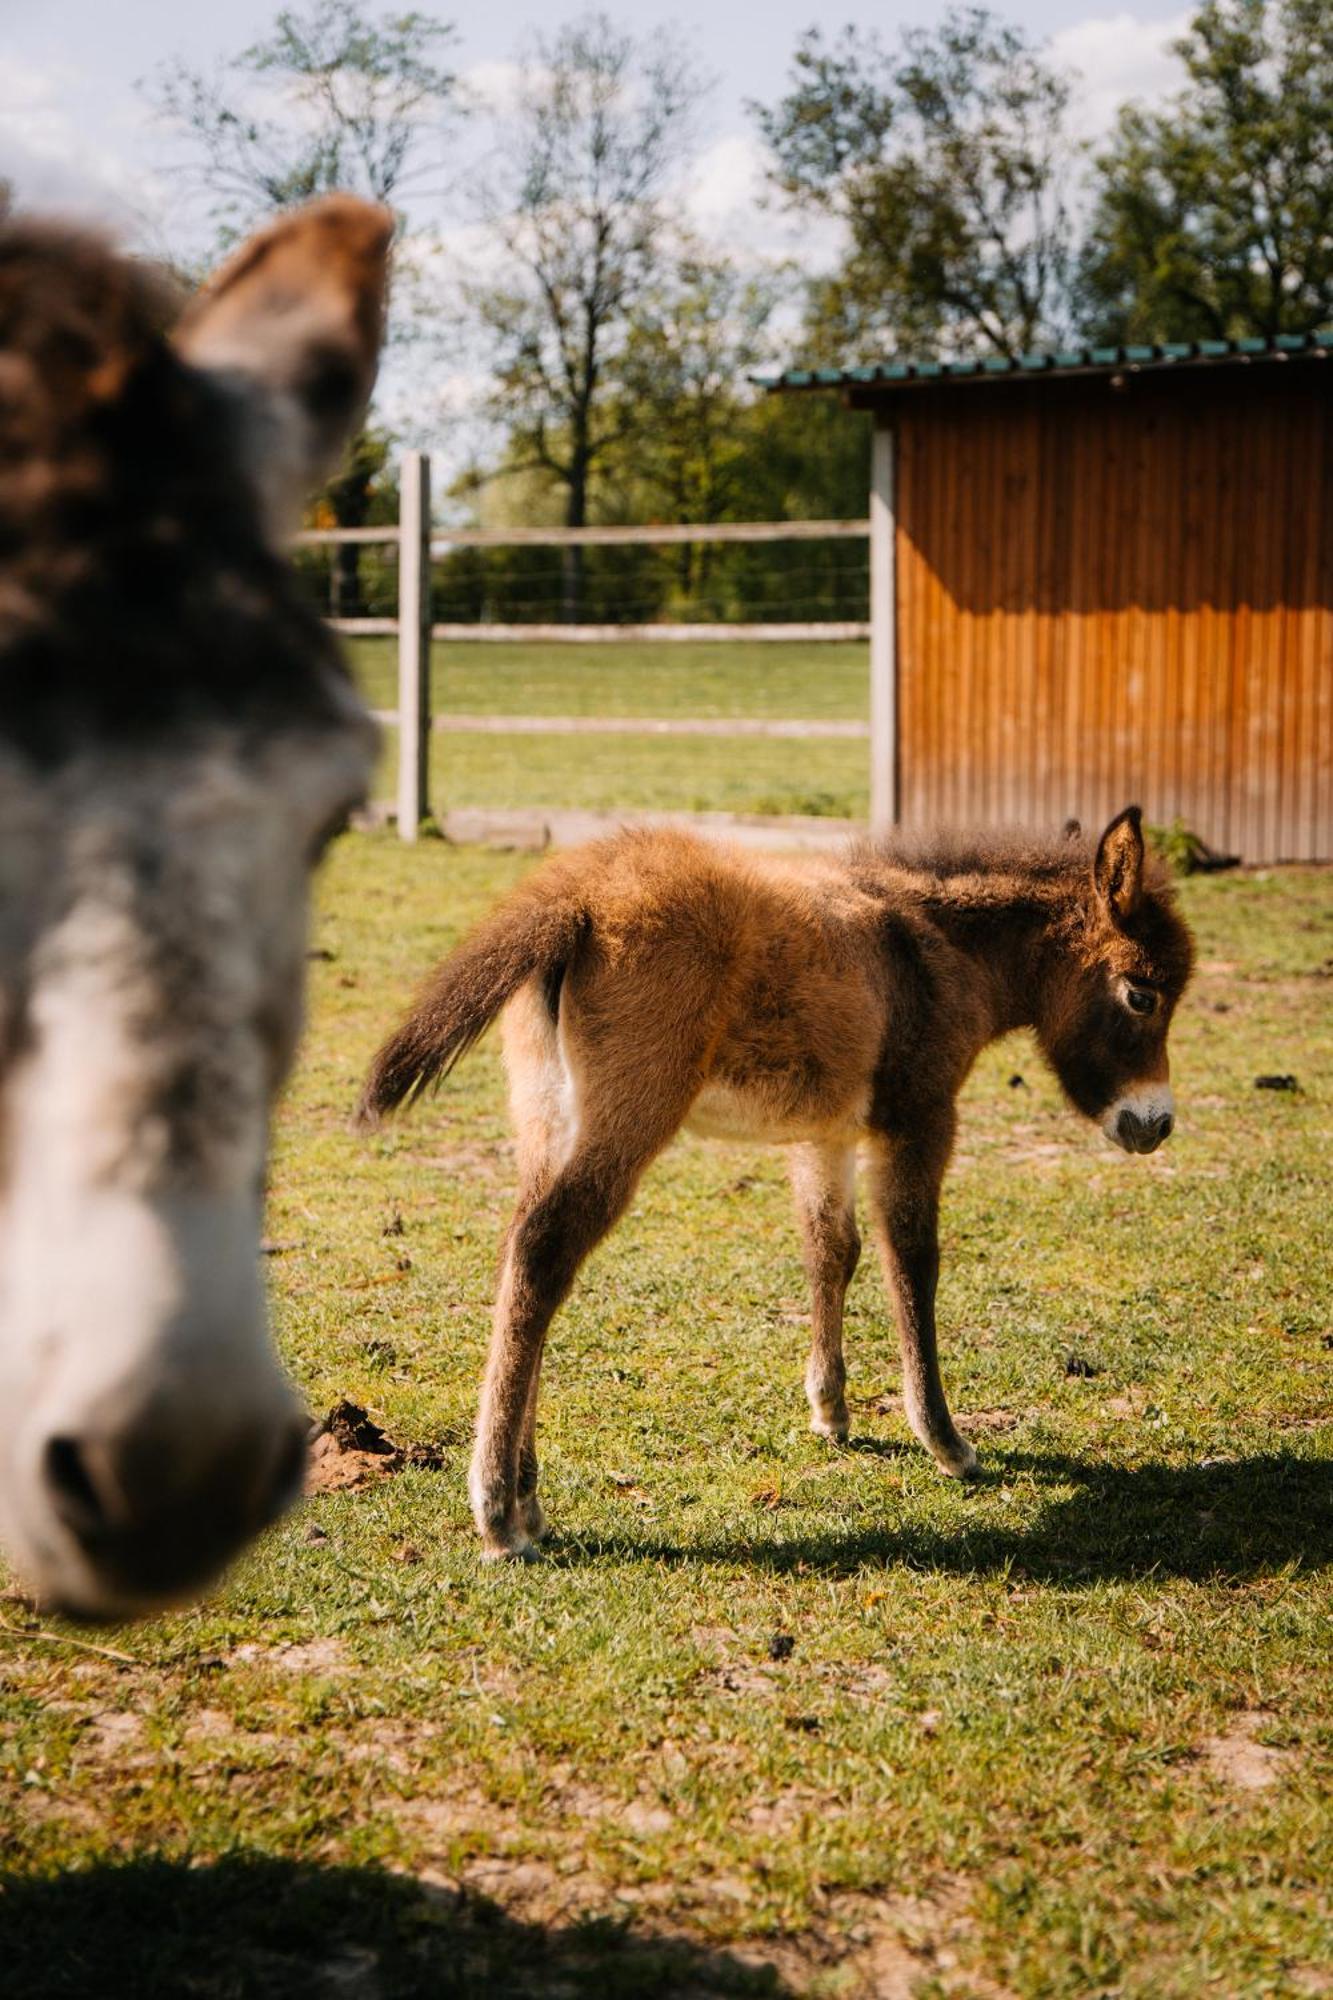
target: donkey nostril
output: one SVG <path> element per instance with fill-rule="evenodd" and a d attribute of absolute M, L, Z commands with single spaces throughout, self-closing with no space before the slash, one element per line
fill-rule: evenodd
<path fill-rule="evenodd" d="M 56 1437 L 47 1442 L 44 1458 L 45 1478 L 61 1517 L 78 1532 L 88 1532 L 106 1525 L 106 1510 L 88 1469 L 82 1448 L 75 1439 Z"/>
<path fill-rule="evenodd" d="M 1163 1114 L 1158 1123 L 1158 1135 L 1160 1140 L 1164 1141 L 1171 1136 L 1174 1126 L 1172 1114 Z"/>

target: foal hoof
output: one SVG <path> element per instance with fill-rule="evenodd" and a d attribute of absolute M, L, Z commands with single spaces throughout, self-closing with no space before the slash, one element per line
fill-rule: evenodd
<path fill-rule="evenodd" d="M 526 1534 L 518 1533 L 505 1542 L 490 1540 L 483 1543 L 481 1551 L 483 1560 L 496 1563 L 505 1562 L 538 1563 L 542 1558 L 540 1550 Z"/>
<path fill-rule="evenodd" d="M 980 1468 L 976 1451 L 966 1439 L 958 1438 L 956 1447 L 935 1453 L 937 1465 L 948 1476 L 960 1479 L 968 1479 L 979 1476 Z"/>
<path fill-rule="evenodd" d="M 850 1432 L 850 1420 L 845 1414 L 841 1419 L 819 1415 L 811 1415 L 810 1428 L 813 1433 L 839 1445 L 847 1444 Z"/>

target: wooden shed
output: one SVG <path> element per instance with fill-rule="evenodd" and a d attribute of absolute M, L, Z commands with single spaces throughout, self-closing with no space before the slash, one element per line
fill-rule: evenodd
<path fill-rule="evenodd" d="M 877 825 L 1097 819 L 1136 799 L 1153 822 L 1183 821 L 1213 845 L 1252 862 L 1333 858 L 1333 332 L 1304 337 L 1085 350 L 1001 360 L 786 372 L 775 389 L 832 389 L 875 418 L 871 515 L 873 817 Z"/>

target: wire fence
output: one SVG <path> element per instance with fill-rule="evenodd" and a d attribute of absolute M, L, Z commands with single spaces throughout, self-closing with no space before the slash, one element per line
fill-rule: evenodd
<path fill-rule="evenodd" d="M 678 548 L 628 547 L 584 549 L 577 589 L 577 623 L 607 625 L 864 621 L 868 618 L 869 576 L 867 548 L 845 542 L 784 548 L 780 544 L 686 548 L 687 564 Z M 453 548 L 431 562 L 431 622 L 459 625 L 546 625 L 568 618 L 570 593 L 560 548 Z M 334 617 L 395 618 L 398 593 L 396 549 L 361 547 L 354 570 L 341 563 L 332 546 L 299 549 L 298 564 L 317 603 Z"/>
<path fill-rule="evenodd" d="M 401 465 L 399 520 L 363 528 L 309 531 L 298 539 L 296 561 L 317 602 L 350 639 L 359 681 L 390 732 L 399 833 L 410 840 L 423 819 L 449 820 L 441 801 L 473 813 L 506 812 L 544 795 L 581 812 L 700 811 L 864 818 L 867 797 L 865 640 L 870 636 L 868 521 L 624 525 L 579 529 L 431 530 L 428 460 L 410 452 Z"/>

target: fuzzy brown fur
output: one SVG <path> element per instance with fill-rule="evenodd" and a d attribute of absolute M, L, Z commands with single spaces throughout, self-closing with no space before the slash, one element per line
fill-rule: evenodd
<path fill-rule="evenodd" d="M 538 1374 L 547 1327 L 585 1255 L 622 1214 L 646 1165 L 685 1124 L 706 1133 L 767 1138 L 792 1146 L 792 1178 L 813 1300 L 813 1342 L 806 1380 L 814 1428 L 841 1440 L 848 1431 L 841 1340 L 843 1298 L 860 1253 L 852 1203 L 856 1150 L 868 1152 L 873 1223 L 901 1333 L 906 1408 L 914 1430 L 947 1471 L 969 1473 L 976 1456 L 954 1428 L 940 1380 L 934 1335 L 938 1194 L 953 1143 L 956 1095 L 981 1048 L 1008 1029 L 1032 1027 L 1073 1104 L 1133 1150 L 1152 1150 L 1171 1122 L 1115 1108 L 1137 1089 L 1166 1090 L 1166 1031 L 1191 967 L 1191 941 L 1164 875 L 1145 855 L 1136 807 L 1113 820 L 1099 842 L 953 838 L 859 846 L 844 859 L 795 862 L 742 856 L 677 832 L 625 833 L 550 862 L 513 893 L 431 976 L 403 1025 L 379 1052 L 364 1091 L 363 1116 L 378 1117 L 442 1076 L 501 1010 L 520 1163 L 519 1199 L 504 1251 L 472 1476 L 473 1505 L 488 1553 L 528 1555 L 543 1526 L 536 1496 L 535 1418 Z"/>
<path fill-rule="evenodd" d="M 79 230 L 19 221 L 0 226 L 0 737 L 47 765 L 88 744 L 178 736 L 183 725 L 224 716 L 260 730 L 339 711 L 346 699 L 329 688 L 344 677 L 338 650 L 271 536 L 251 447 L 254 416 L 237 356 L 256 349 L 265 392 L 301 411 L 311 484 L 369 395 L 378 347 L 391 219 L 383 210 L 338 196 L 281 217 L 223 268 L 172 330 L 181 302 L 164 277 Z"/>

